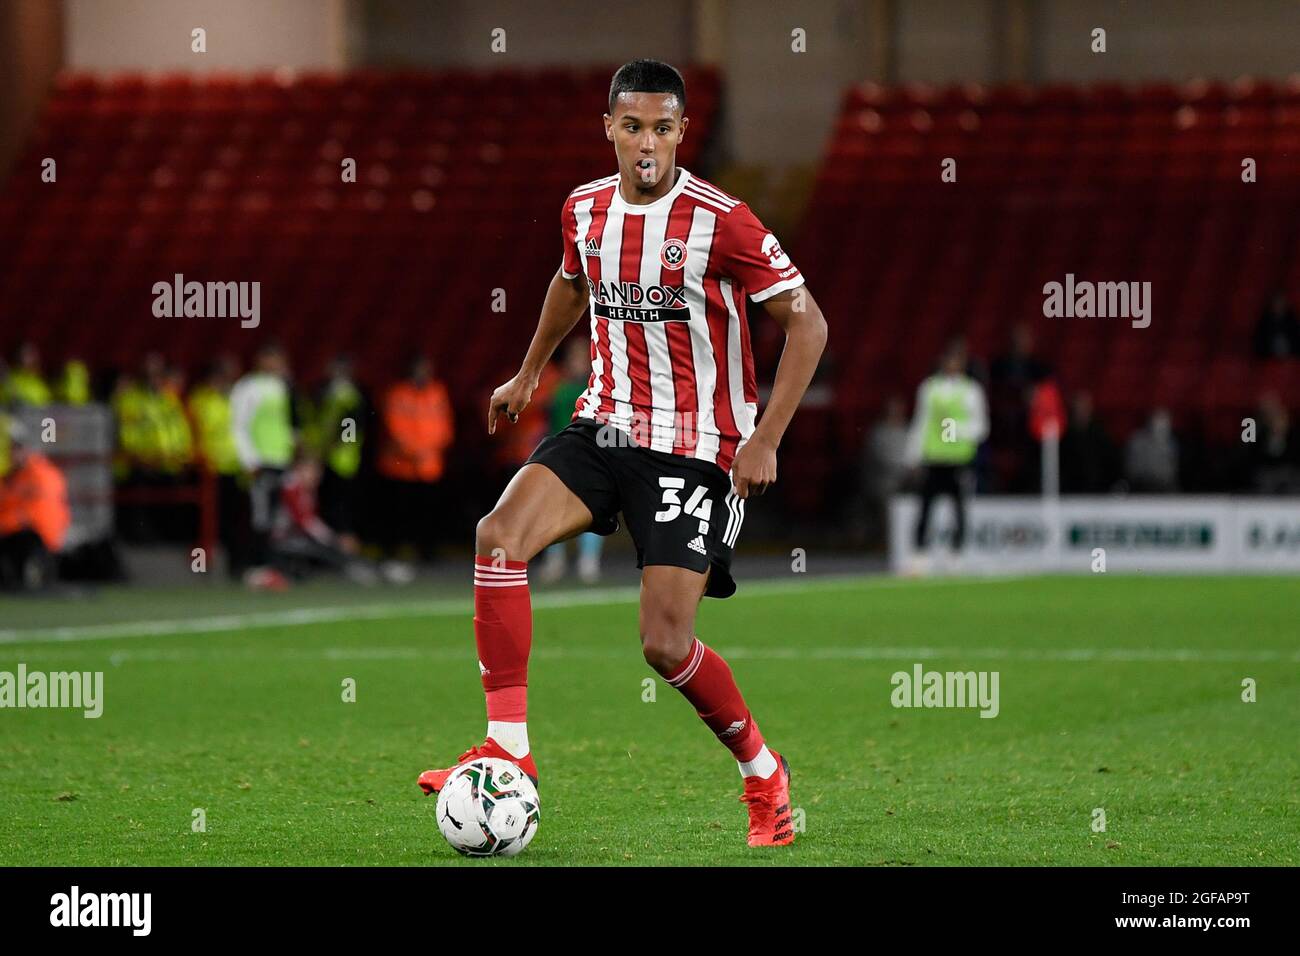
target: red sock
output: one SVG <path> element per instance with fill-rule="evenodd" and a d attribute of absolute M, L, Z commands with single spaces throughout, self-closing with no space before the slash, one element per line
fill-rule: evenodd
<path fill-rule="evenodd" d="M 678 689 L 695 708 L 700 717 L 737 759 L 743 762 L 753 760 L 764 745 L 764 740 L 746 705 L 729 667 L 721 657 L 696 638 L 686 658 L 664 676 L 668 683 Z"/>
<path fill-rule="evenodd" d="M 525 561 L 499 561 L 476 554 L 474 584 L 475 605 L 474 628 L 482 681 L 487 701 L 487 716 L 490 721 L 524 722 L 526 718 L 527 665 L 531 646 L 531 605 Z"/>

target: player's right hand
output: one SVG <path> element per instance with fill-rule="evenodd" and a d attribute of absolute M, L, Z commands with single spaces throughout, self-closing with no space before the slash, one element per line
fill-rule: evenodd
<path fill-rule="evenodd" d="M 537 382 L 521 373 L 494 391 L 490 400 L 488 416 L 488 433 L 494 435 L 498 415 L 504 412 L 512 424 L 518 420 L 518 416 L 529 403 Z"/>

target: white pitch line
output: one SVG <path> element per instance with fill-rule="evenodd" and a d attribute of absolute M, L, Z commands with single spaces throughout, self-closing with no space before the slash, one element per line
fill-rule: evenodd
<path fill-rule="evenodd" d="M 469 615 L 473 612 L 472 599 L 448 598 L 433 600 L 321 608 L 302 608 L 179 619 L 148 620 L 102 624 L 0 630 L 0 644 L 67 642 L 185 634 L 229 632 L 264 628 L 301 626 L 352 621 Z M 825 575 L 801 581 L 763 580 L 751 582 L 742 599 L 850 587 L 880 589 L 942 585 L 990 584 L 1020 579 L 1012 577 L 904 580 L 890 577 L 866 577 L 858 575 Z M 534 609 L 546 609 L 633 603 L 640 597 L 638 585 L 532 595 Z"/>
<path fill-rule="evenodd" d="M 718 651 L 730 661 L 914 661 L 945 659 L 956 663 L 972 660 L 995 660 L 1012 662 L 1229 663 L 1300 663 L 1300 652 L 1203 649 L 1115 648 L 1062 648 L 1058 649 L 908 646 L 823 646 L 755 648 L 718 644 Z M 208 660 L 225 662 L 281 660 L 296 661 L 377 661 L 398 660 L 458 662 L 474 662 L 473 642 L 460 647 L 383 646 L 298 648 L 161 647 L 111 651 L 109 661 L 113 667 L 128 663 L 178 663 Z M 630 639 L 604 646 L 553 647 L 534 645 L 530 656 L 535 660 L 589 660 L 626 658 L 637 653 Z M 86 651 L 61 648 L 38 651 L 40 659 L 81 659 Z"/>

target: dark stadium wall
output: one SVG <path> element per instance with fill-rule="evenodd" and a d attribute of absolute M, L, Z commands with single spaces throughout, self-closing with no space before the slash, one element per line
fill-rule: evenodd
<path fill-rule="evenodd" d="M 62 63 L 62 9 L 60 5 L 41 0 L 9 0 L 0 5 L 0 180 L 6 175 L 40 109 L 52 79 Z"/>

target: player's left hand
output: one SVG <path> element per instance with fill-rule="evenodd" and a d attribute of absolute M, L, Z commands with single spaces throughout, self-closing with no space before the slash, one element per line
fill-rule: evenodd
<path fill-rule="evenodd" d="M 763 494 L 769 486 L 775 482 L 777 474 L 776 445 L 756 433 L 744 443 L 733 460 L 731 471 L 732 483 L 738 497 L 746 500 L 751 494 L 755 496 Z"/>

